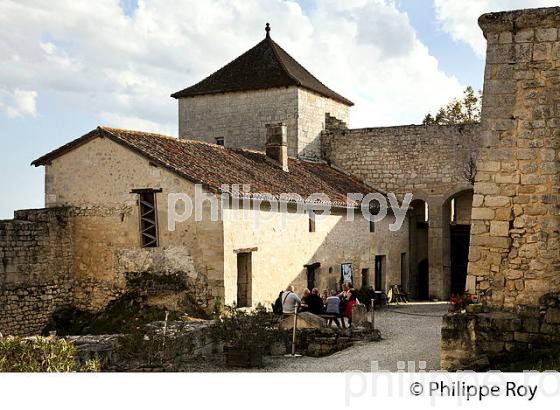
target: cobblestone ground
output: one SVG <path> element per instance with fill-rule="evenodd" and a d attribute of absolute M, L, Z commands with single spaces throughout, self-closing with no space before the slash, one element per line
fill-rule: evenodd
<path fill-rule="evenodd" d="M 357 345 L 327 357 L 319 358 L 304 357 L 296 358 L 267 358 L 267 364 L 266 371 L 281 372 L 339 372 L 355 370 L 370 371 L 372 367 L 372 361 L 378 361 L 378 370 L 385 370 L 394 371 L 398 370 L 398 362 L 414 362 L 417 369 L 419 361 L 425 361 L 427 370 L 439 370 L 440 341 L 442 318 L 448 308 L 446 303 L 411 303 L 405 305 L 391 306 L 376 312 L 376 326 L 381 332 L 384 340 Z"/>

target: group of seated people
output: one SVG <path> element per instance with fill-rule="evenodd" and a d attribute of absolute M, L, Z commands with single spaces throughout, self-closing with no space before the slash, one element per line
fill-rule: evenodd
<path fill-rule="evenodd" d="M 340 328 L 339 317 L 342 321 L 342 327 L 345 327 L 345 318 L 347 318 L 350 326 L 352 322 L 352 307 L 358 302 L 356 290 L 353 287 L 351 282 L 342 284 L 342 291 L 330 290 L 324 289 L 320 295 L 318 288 L 308 289 L 304 289 L 301 297 L 296 294 L 294 286 L 290 285 L 279 296 L 282 306 L 282 313 L 285 315 L 292 315 L 296 312 L 309 312 L 318 315 L 327 316 L 329 327 L 333 322 Z"/>

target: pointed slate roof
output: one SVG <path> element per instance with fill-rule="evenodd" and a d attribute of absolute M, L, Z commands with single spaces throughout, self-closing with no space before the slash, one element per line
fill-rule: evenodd
<path fill-rule="evenodd" d="M 309 90 L 352 107 L 352 102 L 327 87 L 302 66 L 275 42 L 270 37 L 268 23 L 266 38 L 249 50 L 228 64 L 198 83 L 170 95 L 174 98 L 192 97 L 194 96 L 229 92 L 255 90 L 278 87 L 297 86 Z"/>

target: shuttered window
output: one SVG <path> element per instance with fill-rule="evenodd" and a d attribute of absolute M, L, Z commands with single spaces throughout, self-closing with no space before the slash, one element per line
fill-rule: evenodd
<path fill-rule="evenodd" d="M 141 238 L 141 246 L 145 248 L 148 247 L 158 247 L 157 211 L 156 206 L 156 191 L 144 191 L 138 193 L 139 195 L 140 230 Z"/>

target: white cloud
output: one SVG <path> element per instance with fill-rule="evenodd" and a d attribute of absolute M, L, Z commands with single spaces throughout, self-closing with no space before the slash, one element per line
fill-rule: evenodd
<path fill-rule="evenodd" d="M 37 92 L 32 90 L 23 90 L 18 88 L 11 90 L 0 88 L 0 111 L 3 111 L 9 118 L 13 118 L 27 116 L 37 116 L 36 104 Z"/>
<path fill-rule="evenodd" d="M 447 0 L 434 0 L 436 12 L 436 17 L 444 31 L 450 34 L 455 41 L 461 41 L 466 43 L 476 52 L 479 57 L 483 58 L 485 54 L 486 42 L 480 29 L 477 23 L 478 17 L 484 13 L 527 8 L 532 8 L 558 6 L 558 0 L 471 0 L 467 1 Z"/>
<path fill-rule="evenodd" d="M 164 124 L 133 116 L 124 116 L 117 113 L 102 112 L 99 116 L 103 125 L 115 128 L 129 129 L 160 133 L 166 135 L 177 135 L 177 124 L 171 123 Z"/>
<path fill-rule="evenodd" d="M 66 103 L 92 113 L 109 125 L 167 132 L 176 130 L 177 102 L 169 97 L 170 93 L 197 82 L 254 45 L 264 37 L 264 22 L 271 22 L 273 38 L 327 85 L 355 102 L 351 125 L 358 126 L 419 122 L 425 113 L 445 103 L 452 97 L 459 95 L 463 87 L 457 79 L 439 70 L 437 61 L 417 37 L 406 15 L 397 9 L 393 0 L 318 1 L 310 12 L 305 12 L 295 1 L 271 0 L 204 1 L 186 0 L 171 6 L 166 0 L 140 0 L 134 13 L 126 16 L 118 0 L 79 1 L 3 0 L 0 4 L 0 53 L 9 63 L 0 65 L 0 90 L 37 90 L 43 97 L 52 92 L 62 95 Z M 4 111 L 16 104 L 5 97 L 0 100 Z"/>

